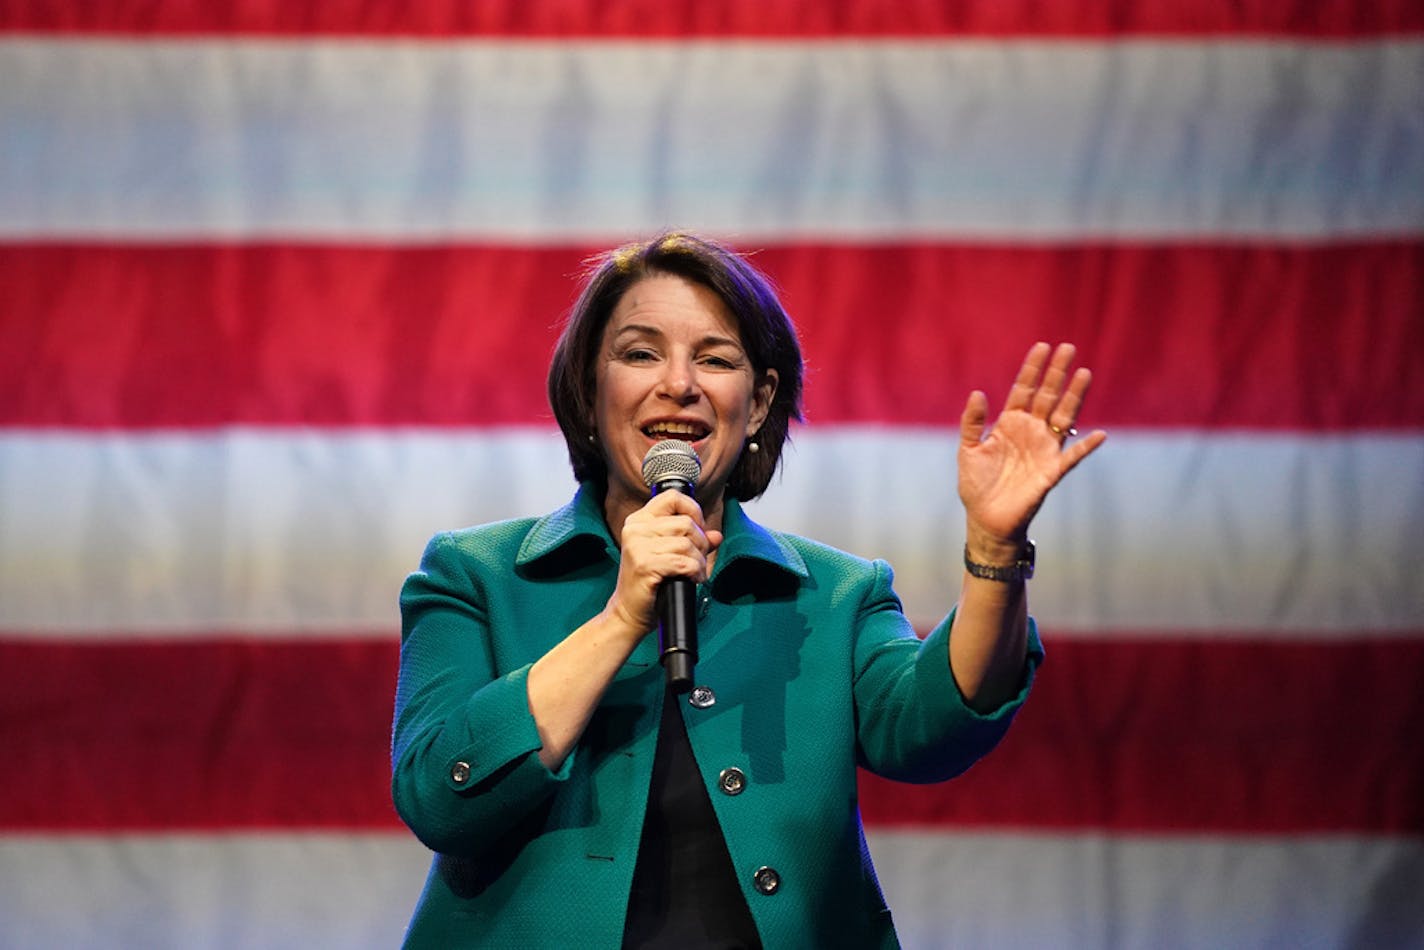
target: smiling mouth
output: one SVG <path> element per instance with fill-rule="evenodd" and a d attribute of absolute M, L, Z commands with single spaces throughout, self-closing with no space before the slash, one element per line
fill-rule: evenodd
<path fill-rule="evenodd" d="M 690 423 L 674 422 L 660 422 L 644 427 L 641 431 L 648 437 L 655 440 L 672 439 L 678 439 L 690 442 L 696 442 L 710 434 L 710 429 L 704 426 Z"/>

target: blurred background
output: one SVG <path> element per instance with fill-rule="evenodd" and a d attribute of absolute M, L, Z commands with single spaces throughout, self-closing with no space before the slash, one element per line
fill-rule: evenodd
<path fill-rule="evenodd" d="M 670 227 L 698 229 L 750 253 L 780 286 L 808 358 L 807 420 L 754 517 L 892 563 L 908 614 L 924 632 L 957 596 L 962 525 L 953 486 L 955 427 L 967 392 L 983 387 L 997 410 L 1023 352 L 1036 340 L 1073 340 L 1097 378 L 1080 426 L 1108 429 L 1109 443 L 1053 495 L 1035 524 L 1040 569 L 1030 588 L 1049 656 L 1034 695 L 998 751 L 954 783 L 920 788 L 864 778 L 861 803 L 873 854 L 906 947 L 1424 947 L 1424 8 L 1415 3 L 1053 3 L 566 0 L 543 3 L 0 2 L 0 835 L 0 947 L 393 947 L 429 862 L 389 806 L 389 727 L 398 645 L 397 589 L 435 530 L 545 511 L 567 500 L 574 483 L 542 392 L 548 353 L 589 254 Z"/>

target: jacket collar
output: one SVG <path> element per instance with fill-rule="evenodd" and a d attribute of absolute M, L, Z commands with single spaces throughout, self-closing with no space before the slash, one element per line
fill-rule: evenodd
<path fill-rule="evenodd" d="M 590 483 L 582 483 L 574 497 L 568 504 L 539 519 L 526 535 L 516 556 L 516 569 L 535 569 L 538 562 L 554 561 L 564 563 L 570 555 L 580 565 L 600 556 L 617 561 L 617 548 L 604 520 L 598 487 Z M 712 579 L 715 588 L 723 576 L 742 574 L 755 567 L 754 561 L 769 566 L 788 576 L 782 580 L 794 584 L 810 576 L 802 555 L 778 535 L 766 529 L 747 516 L 736 499 L 727 498 L 723 507 L 723 543 L 719 550 Z"/>
<path fill-rule="evenodd" d="M 800 553 L 777 534 L 768 530 L 748 517 L 736 499 L 728 498 L 723 503 L 723 529 L 724 539 L 718 553 L 712 579 L 715 584 L 721 576 L 743 560 L 759 561 L 776 568 L 798 580 L 809 578 L 809 572 Z"/>
<path fill-rule="evenodd" d="M 575 496 L 569 503 L 537 520 L 524 538 L 515 559 L 516 570 L 535 569 L 542 561 L 562 562 L 571 554 L 583 553 L 574 559 L 581 565 L 600 557 L 617 562 L 617 548 L 605 523 L 597 487 L 589 483 L 581 483 Z"/>

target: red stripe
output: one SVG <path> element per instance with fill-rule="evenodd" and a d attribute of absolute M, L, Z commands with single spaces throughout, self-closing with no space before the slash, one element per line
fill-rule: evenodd
<path fill-rule="evenodd" d="M 211 829 L 229 827 L 378 827 L 398 824 L 389 796 L 390 717 L 398 655 L 398 643 L 361 640 L 290 642 L 225 640 L 201 642 L 135 641 L 116 644 L 0 641 L 0 724 L 8 776 L 0 786 L 0 829 L 81 830 Z"/>
<path fill-rule="evenodd" d="M 1068 641 L 1051 645 L 1041 679 L 1004 742 L 966 774 L 942 787 L 906 786 L 864 775 L 862 808 L 866 823 L 878 825 L 984 825 L 1125 831 L 1278 833 L 1323 832 L 1424 833 L 1424 689 L 1424 640 L 1355 640 L 1331 643 L 1121 640 L 1098 642 Z"/>
<path fill-rule="evenodd" d="M 1030 701 L 1002 745 L 962 778 L 947 784 L 914 788 L 865 777 L 862 806 L 868 824 L 1269 833 L 1313 832 L 1424 833 L 1424 690 L 1424 635 L 1410 640 L 1356 640 L 1340 643 L 1128 640 L 1056 642 Z M 134 642 L 102 645 L 0 640 L 0 712 L 7 776 L 0 786 L 0 828 L 11 830 L 186 829 L 285 827 L 392 828 L 396 823 L 389 801 L 389 728 L 397 655 L 395 641 L 273 642 L 268 641 Z"/>
<path fill-rule="evenodd" d="M 254 0 L 218 4 L 186 0 L 76 3 L 59 0 L 8 0 L 0 4 L 0 30 L 76 33 L 417 36 L 590 37 L 608 38 L 699 37 L 821 38 L 843 36 L 929 36 L 1030 37 L 1147 35 L 1285 35 L 1351 37 L 1414 32 L 1424 29 L 1424 12 L 1416 1 L 1281 3 L 1276 0 L 1180 0 L 1139 0 L 1129 3 L 1104 3 L 1099 0 L 1057 0 L 1028 4 L 986 0 L 909 3 L 898 0 L 732 0 L 711 4 L 695 0 L 563 0 L 535 3 L 469 3 L 458 0 L 428 0 L 407 4 L 373 4 L 357 0 L 324 0 L 320 3 L 276 3 Z"/>
<path fill-rule="evenodd" d="M 953 425 L 969 388 L 985 388 L 997 402 L 1025 349 L 1034 339 L 1071 339 L 1097 374 L 1088 424 L 1321 430 L 1412 429 L 1424 424 L 1424 239 L 1319 246 L 1154 244 L 1035 247 L 928 244 L 879 246 L 801 245 L 766 248 L 756 259 L 778 282 L 802 333 L 809 368 L 807 406 L 811 421 Z M 542 381 L 559 319 L 571 302 L 586 247 L 14 244 L 0 248 L 0 332 L 0 426 L 198 427 L 228 424 L 348 426 L 550 424 Z"/>

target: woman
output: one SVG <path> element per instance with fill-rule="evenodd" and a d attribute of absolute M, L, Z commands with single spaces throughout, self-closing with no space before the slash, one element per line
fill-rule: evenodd
<path fill-rule="evenodd" d="M 1025 583 L 1033 565 L 1027 525 L 1051 487 L 1106 438 L 1100 431 L 1067 445 L 1091 376 L 1083 368 L 1069 376 L 1072 347 L 1033 346 L 992 429 L 983 392 L 970 395 L 961 420 L 959 491 L 966 510 L 965 576 L 957 608 L 921 643 L 902 613 L 887 566 L 756 525 L 739 506 L 768 487 L 793 417 L 800 419 L 802 362 L 792 325 L 762 275 L 724 247 L 681 233 L 610 252 L 592 275 L 558 341 L 548 387 L 580 488 L 571 503 L 553 514 L 438 535 L 402 591 L 403 641 L 393 744 L 393 798 L 404 821 L 437 854 L 406 939 L 409 945 L 449 947 L 895 947 L 895 933 L 865 848 L 856 800 L 856 765 L 902 781 L 939 781 L 960 773 L 996 743 L 1026 695 L 1043 652 L 1026 610 Z M 667 577 L 697 580 L 700 653 L 694 690 L 681 698 L 665 687 L 654 640 L 657 589 Z M 669 437 L 692 443 L 703 465 L 694 495 L 648 492 L 640 466 L 649 446 Z"/>

